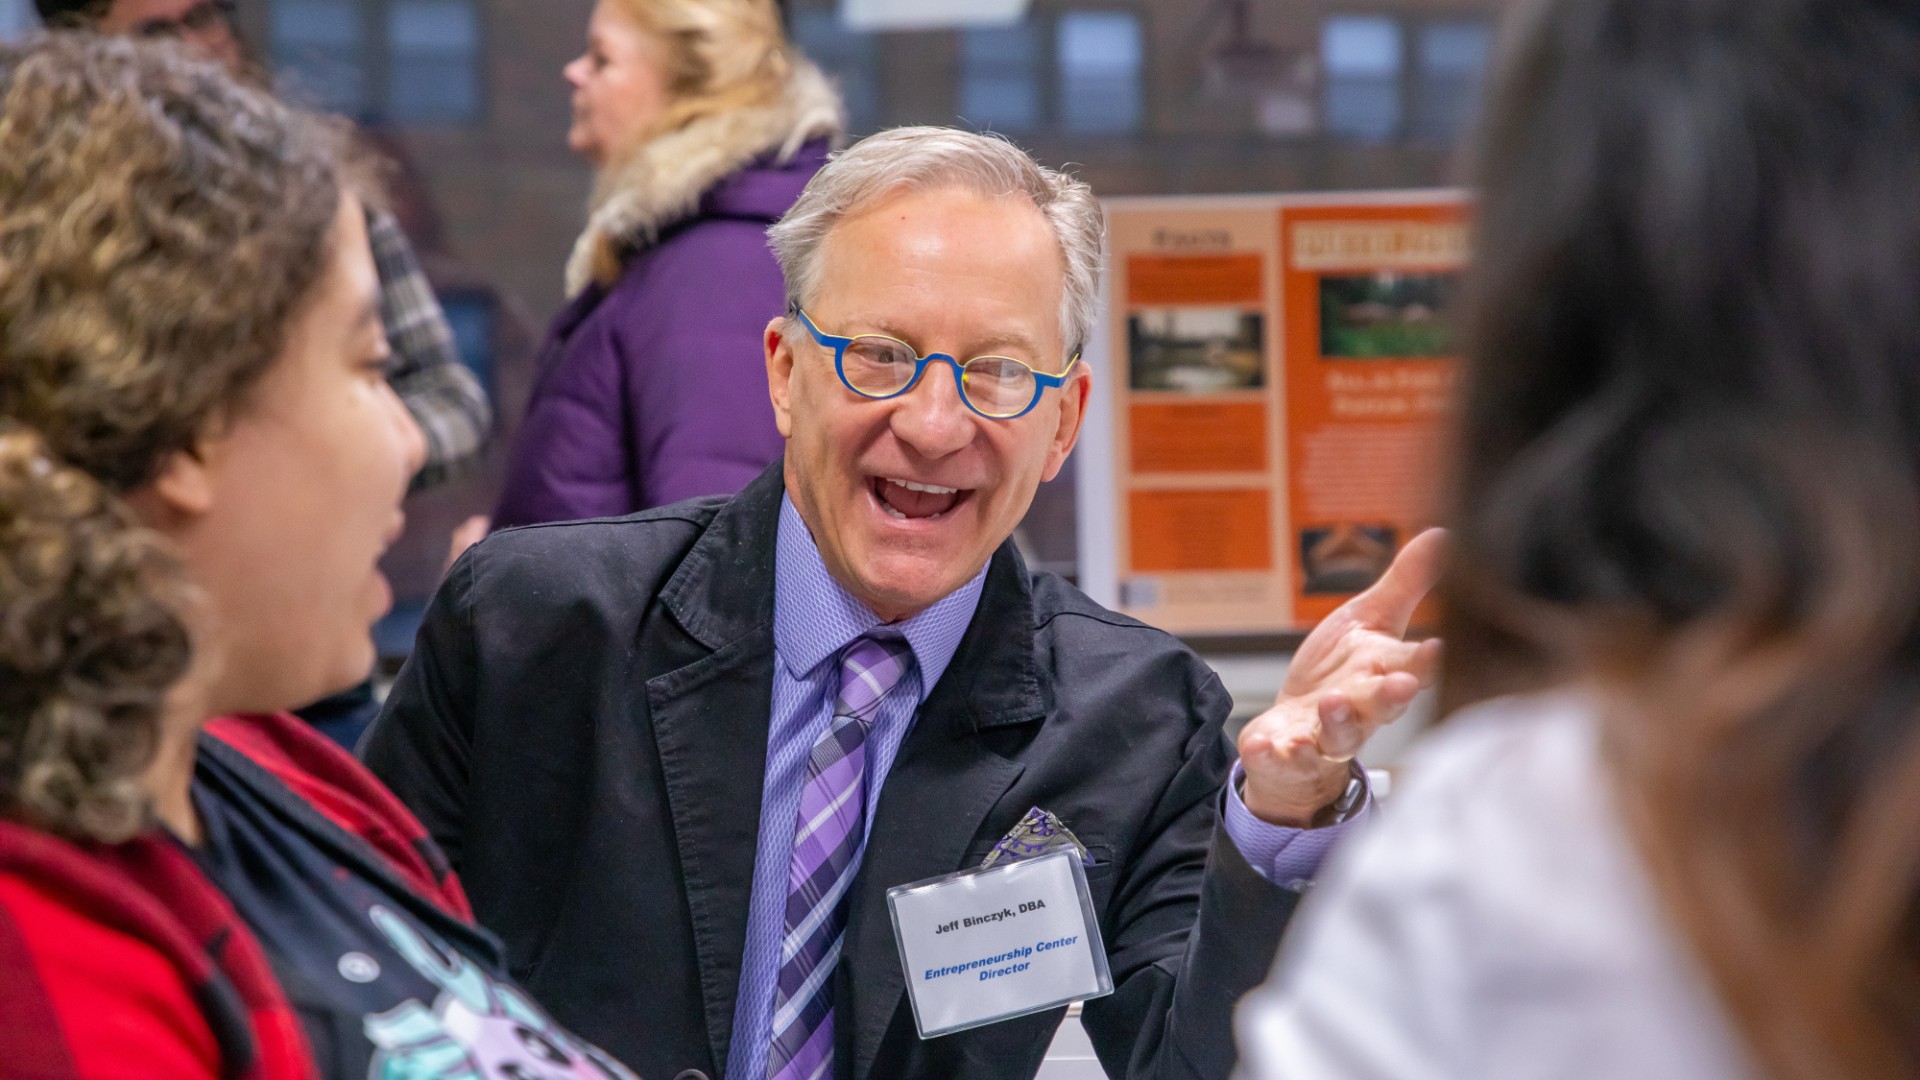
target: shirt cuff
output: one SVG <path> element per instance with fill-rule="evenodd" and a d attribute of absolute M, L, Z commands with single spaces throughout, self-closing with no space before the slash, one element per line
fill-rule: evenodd
<path fill-rule="evenodd" d="M 1321 828 L 1303 829 L 1273 825 L 1259 819 L 1246 807 L 1241 792 L 1245 769 L 1236 761 L 1229 779 L 1223 825 L 1233 843 L 1254 870 L 1271 883 L 1298 889 L 1310 882 L 1327 854 L 1370 814 L 1374 801 L 1363 770 L 1356 770 L 1362 786 L 1361 798 L 1344 820 Z"/>

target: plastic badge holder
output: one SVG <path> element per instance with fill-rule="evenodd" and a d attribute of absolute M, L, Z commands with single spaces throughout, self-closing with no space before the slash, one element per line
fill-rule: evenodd
<path fill-rule="evenodd" d="M 1036 856 L 968 870 L 889 889 L 887 896 L 918 1031 L 925 1040 L 1105 996 L 1113 992 L 1113 982 L 1083 866 L 1084 851 L 1076 842 Z M 1070 876 L 1071 895 L 1077 899 L 1076 910 L 1019 912 L 1008 930 L 991 935 L 999 940 L 990 947 L 969 949 L 956 943 L 934 945 L 923 929 L 910 937 L 902 920 L 902 906 L 938 892 L 937 900 L 955 911 L 1012 910 L 1000 901 L 1010 887 L 1019 895 L 1061 891 L 1064 875 Z M 1020 986 L 1036 962 L 1047 966 L 1044 982 L 1060 992 L 1036 1000 Z M 921 988 L 945 982 L 923 1002 Z M 1059 944 L 1070 937 L 1080 939 L 1069 945 Z"/>

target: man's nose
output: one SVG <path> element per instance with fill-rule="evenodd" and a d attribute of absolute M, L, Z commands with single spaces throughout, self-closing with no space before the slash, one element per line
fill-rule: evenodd
<path fill-rule="evenodd" d="M 977 431 L 976 418 L 961 396 L 957 368 L 952 364 L 936 361 L 927 365 L 918 383 L 899 398 L 892 419 L 892 429 L 895 435 L 926 458 L 941 458 L 957 452 L 971 443 Z"/>

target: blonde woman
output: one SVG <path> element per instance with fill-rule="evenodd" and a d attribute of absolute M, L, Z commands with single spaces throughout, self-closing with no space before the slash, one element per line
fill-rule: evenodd
<path fill-rule="evenodd" d="M 840 100 L 817 68 L 787 44 L 773 0 L 600 0 L 590 20 L 586 52 L 566 67 L 575 111 L 568 144 L 599 169 L 587 227 L 577 242 L 565 273 L 569 301 L 553 322 L 524 425 L 518 436 L 495 521 L 498 526 L 627 513 L 695 496 L 737 491 L 778 456 L 782 447 L 766 392 L 761 336 L 769 320 L 783 314 L 786 296 L 765 236 L 821 165 L 842 127 Z"/>

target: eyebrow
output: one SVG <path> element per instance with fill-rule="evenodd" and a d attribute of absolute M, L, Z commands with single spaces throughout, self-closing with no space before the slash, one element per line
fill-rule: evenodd
<path fill-rule="evenodd" d="M 993 354 L 1000 350 L 1005 349 L 1037 357 L 1041 351 L 1038 344 L 1020 332 L 1000 331 L 977 340 L 967 357 Z M 908 342 L 918 351 L 923 347 L 885 317 L 864 317 L 853 320 L 856 325 L 873 326 L 876 332 Z M 821 327 L 823 331 L 831 333 L 840 332 Z"/>

